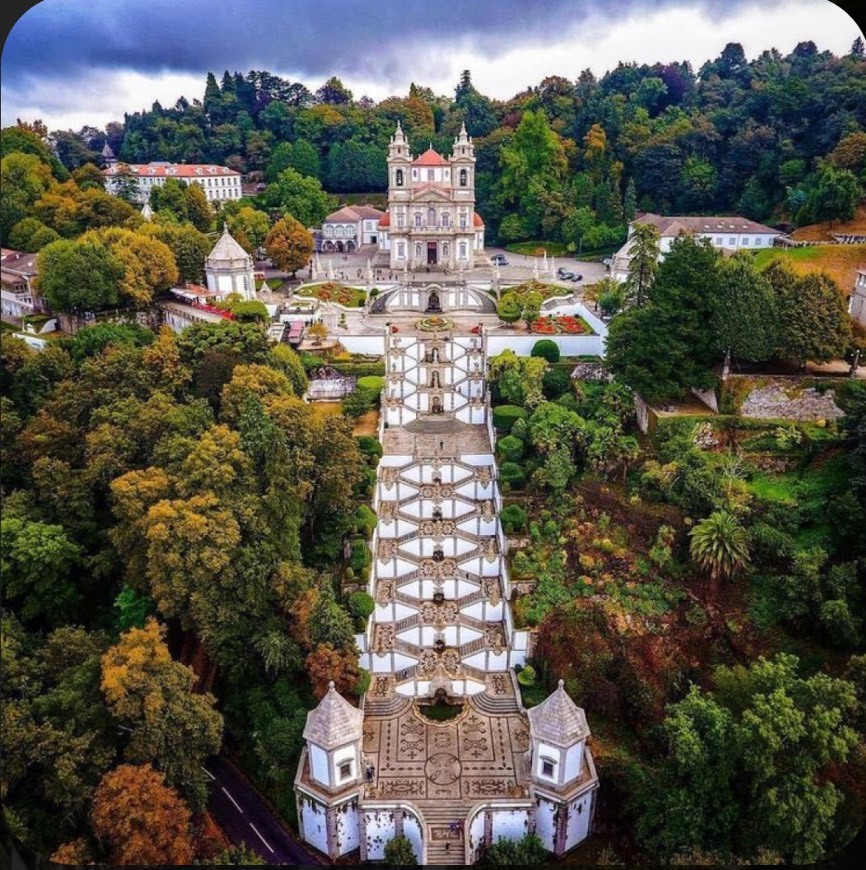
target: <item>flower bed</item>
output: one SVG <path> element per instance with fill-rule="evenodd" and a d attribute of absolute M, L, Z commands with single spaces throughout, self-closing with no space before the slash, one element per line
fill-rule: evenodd
<path fill-rule="evenodd" d="M 531 293 L 538 293 L 544 301 L 553 296 L 561 296 L 567 293 L 562 287 L 555 286 L 532 279 L 513 287 L 504 289 L 504 294 L 514 294 L 522 298 Z"/>
<path fill-rule="evenodd" d="M 416 328 L 425 332 L 431 332 L 449 330 L 453 327 L 453 322 L 445 318 L 435 316 L 422 319 L 416 322 Z"/>
<path fill-rule="evenodd" d="M 553 316 L 542 316 L 533 321 L 530 327 L 532 333 L 544 335 L 593 335 L 593 331 L 586 321 L 582 317 L 571 315 L 555 315 Z"/>
<path fill-rule="evenodd" d="M 299 292 L 299 296 L 313 297 L 324 302 L 334 302 L 347 307 L 363 307 L 366 297 L 364 291 L 351 287 L 346 286 L 338 282 L 325 282 L 327 283 L 305 286 Z"/>

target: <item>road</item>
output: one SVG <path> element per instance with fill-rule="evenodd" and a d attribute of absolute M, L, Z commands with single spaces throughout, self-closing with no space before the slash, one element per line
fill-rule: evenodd
<path fill-rule="evenodd" d="M 244 843 L 270 864 L 309 867 L 318 867 L 323 864 L 294 839 L 255 789 L 235 766 L 222 757 L 213 757 L 207 763 L 205 769 L 212 781 L 209 808 L 216 821 L 234 844 Z"/>

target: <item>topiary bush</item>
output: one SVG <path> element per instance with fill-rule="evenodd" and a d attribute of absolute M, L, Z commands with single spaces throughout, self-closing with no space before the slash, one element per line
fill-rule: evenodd
<path fill-rule="evenodd" d="M 355 526 L 357 531 L 368 536 L 372 535 L 377 523 L 377 517 L 374 511 L 366 505 L 360 505 L 357 509 L 355 515 Z"/>
<path fill-rule="evenodd" d="M 360 451 L 367 457 L 371 465 L 377 464 L 377 460 L 383 456 L 383 448 L 380 442 L 375 437 L 369 436 L 360 436 L 356 439 Z"/>
<path fill-rule="evenodd" d="M 508 534 L 516 533 L 524 530 L 528 519 L 526 511 L 518 505 L 509 505 L 501 510 L 500 519 L 503 527 Z"/>
<path fill-rule="evenodd" d="M 549 339 L 541 339 L 535 343 L 531 351 L 531 356 L 545 359 L 551 363 L 555 363 L 559 361 L 560 357 L 560 351 L 557 343 Z"/>
<path fill-rule="evenodd" d="M 520 685 L 528 688 L 535 685 L 537 676 L 534 667 L 527 664 L 517 673 L 517 680 Z"/>
<path fill-rule="evenodd" d="M 493 424 L 496 429 L 506 434 L 510 433 L 512 427 L 517 419 L 526 418 L 528 413 L 521 407 L 514 405 L 501 405 L 493 409 Z"/>
<path fill-rule="evenodd" d="M 511 462 L 505 462 L 500 466 L 499 473 L 500 480 L 503 484 L 507 484 L 511 488 L 520 488 L 525 484 L 526 480 L 525 472 L 517 463 Z"/>
<path fill-rule="evenodd" d="M 507 435 L 497 441 L 496 448 L 497 453 L 501 461 L 506 462 L 519 462 L 524 453 L 524 445 L 523 441 L 513 435 Z"/>
<path fill-rule="evenodd" d="M 511 430 L 511 435 L 525 442 L 527 439 L 529 432 L 528 420 L 524 418 L 518 418 L 514 423 Z"/>
<path fill-rule="evenodd" d="M 379 394 L 384 387 L 385 380 L 384 377 L 375 375 L 366 375 L 357 379 L 357 388 L 370 391 Z"/>
<path fill-rule="evenodd" d="M 549 400 L 555 400 L 565 395 L 570 394 L 572 387 L 572 382 L 569 374 L 561 369 L 555 368 L 551 368 L 543 374 L 542 387 L 544 396 Z"/>
<path fill-rule="evenodd" d="M 375 608 L 375 601 L 368 593 L 359 591 L 352 594 L 349 598 L 348 604 L 350 612 L 356 617 L 360 619 L 366 619 L 372 614 Z"/>

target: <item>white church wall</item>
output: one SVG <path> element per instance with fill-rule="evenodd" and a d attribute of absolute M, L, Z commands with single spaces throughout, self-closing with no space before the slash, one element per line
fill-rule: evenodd
<path fill-rule="evenodd" d="M 511 810 L 502 808 L 498 808 L 493 811 L 492 839 L 495 844 L 500 837 L 509 840 L 518 840 L 523 838 L 529 829 L 529 809 L 515 809 Z"/>
<path fill-rule="evenodd" d="M 316 781 L 327 785 L 330 784 L 329 775 L 328 755 L 324 750 L 319 747 L 312 744 L 308 744 L 312 778 Z"/>
<path fill-rule="evenodd" d="M 378 809 L 376 810 L 365 810 L 364 816 L 367 861 L 384 860 L 384 851 L 387 844 L 395 835 L 395 815 L 392 809 Z"/>
<path fill-rule="evenodd" d="M 344 855 L 358 848 L 360 844 L 360 827 L 357 800 L 352 800 L 335 808 L 335 824 L 338 853 Z"/>
<path fill-rule="evenodd" d="M 555 817 L 557 806 L 556 804 L 543 798 L 539 798 L 535 813 L 535 831 L 548 851 L 554 851 L 555 846 L 554 839 L 556 827 L 556 822 Z"/>
<path fill-rule="evenodd" d="M 580 741 L 577 745 L 571 747 L 566 751 L 564 778 L 564 782 L 569 782 L 580 775 L 583 759 L 584 741 Z"/>
<path fill-rule="evenodd" d="M 329 854 L 328 844 L 327 823 L 325 807 L 304 795 L 300 797 L 302 825 L 305 841 L 321 852 Z"/>
<path fill-rule="evenodd" d="M 569 850 L 585 839 L 588 834 L 591 815 L 591 809 L 592 793 L 576 801 L 569 805 L 565 849 Z"/>
<path fill-rule="evenodd" d="M 422 826 L 418 818 L 408 810 L 404 810 L 403 827 L 403 833 L 412 845 L 417 860 L 420 865 L 424 861 L 423 840 L 423 831 Z"/>

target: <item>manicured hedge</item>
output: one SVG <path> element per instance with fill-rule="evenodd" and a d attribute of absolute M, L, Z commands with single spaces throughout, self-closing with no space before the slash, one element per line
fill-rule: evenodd
<path fill-rule="evenodd" d="M 356 509 L 355 520 L 356 531 L 363 534 L 371 535 L 377 524 L 377 517 L 374 511 L 368 505 L 361 505 Z"/>
<path fill-rule="evenodd" d="M 497 441 L 496 448 L 498 456 L 502 461 L 515 462 L 519 462 L 523 456 L 524 450 L 524 445 L 522 441 L 512 435 L 507 435 Z"/>
<path fill-rule="evenodd" d="M 328 364 L 342 374 L 358 377 L 373 376 L 385 377 L 385 362 L 372 362 L 335 361 Z"/>
<path fill-rule="evenodd" d="M 527 521 L 527 515 L 525 510 L 518 505 L 510 505 L 502 509 L 500 516 L 501 522 L 506 533 L 510 534 L 522 531 L 525 529 Z"/>
<path fill-rule="evenodd" d="M 349 608 L 352 614 L 358 618 L 365 619 L 371 615 L 375 608 L 375 603 L 373 598 L 366 592 L 355 592 L 349 598 Z"/>
<path fill-rule="evenodd" d="M 360 450 L 364 454 L 369 457 L 374 457 L 381 458 L 383 454 L 383 447 L 376 437 L 366 436 L 360 436 L 356 439 Z"/>
<path fill-rule="evenodd" d="M 361 572 L 372 561 L 372 557 L 364 539 L 360 538 L 354 538 L 351 542 L 351 547 L 350 566 L 356 572 Z"/>
<path fill-rule="evenodd" d="M 545 359 L 551 363 L 557 363 L 560 359 L 560 351 L 557 343 L 549 339 L 541 339 L 535 343 L 531 351 L 531 356 Z"/>
<path fill-rule="evenodd" d="M 505 433 L 509 433 L 515 421 L 519 418 L 525 418 L 528 414 L 523 408 L 513 405 L 501 405 L 493 409 L 493 423 L 495 428 L 500 431 Z"/>
<path fill-rule="evenodd" d="M 520 488 L 525 482 L 526 478 L 523 469 L 517 464 L 513 462 L 505 462 L 500 466 L 499 473 L 499 478 L 502 483 L 508 483 L 511 488 Z"/>

